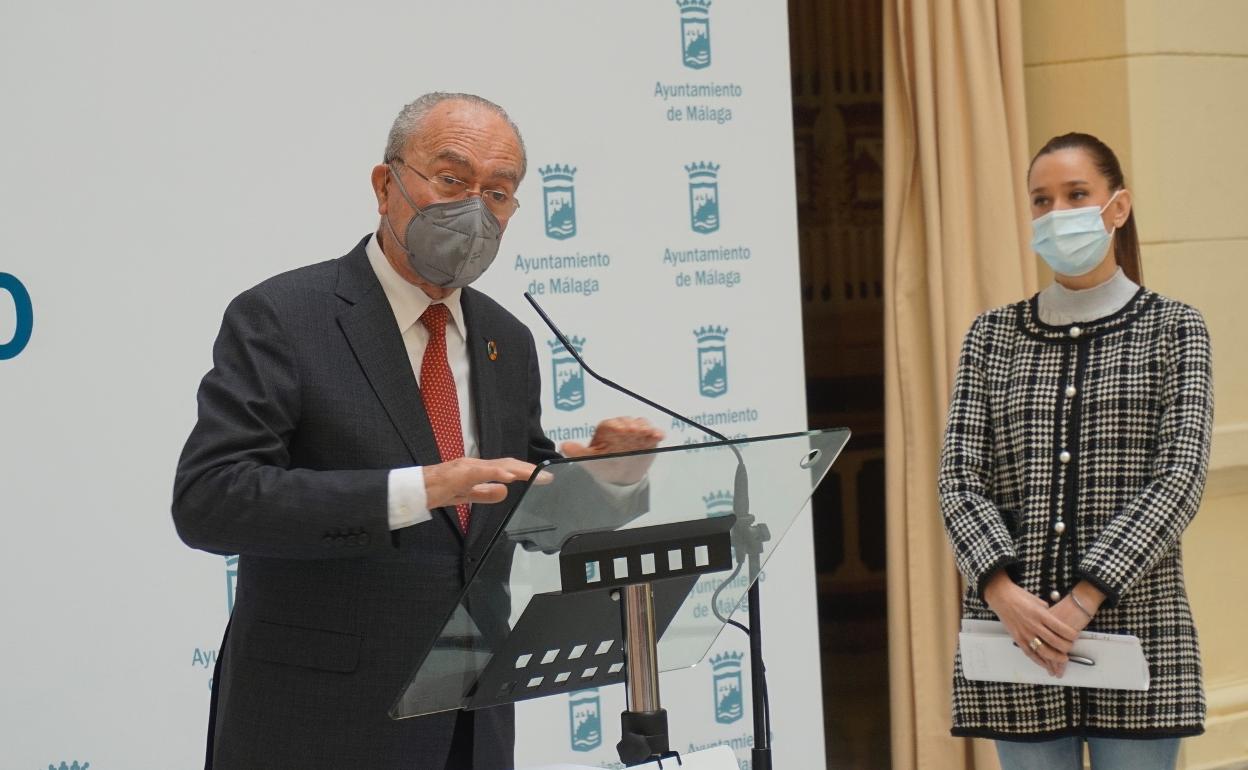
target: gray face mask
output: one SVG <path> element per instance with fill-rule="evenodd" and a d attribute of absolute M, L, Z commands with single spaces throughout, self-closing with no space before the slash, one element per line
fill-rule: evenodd
<path fill-rule="evenodd" d="M 392 167 L 391 172 L 403 197 L 415 212 L 407 226 L 405 238 L 400 239 L 395 232 L 387 214 L 384 218 L 389 234 L 404 248 L 410 267 L 422 278 L 441 288 L 458 288 L 467 286 L 481 276 L 494 260 L 499 249 L 502 226 L 478 195 L 457 201 L 431 204 L 422 209 L 415 205 Z"/>

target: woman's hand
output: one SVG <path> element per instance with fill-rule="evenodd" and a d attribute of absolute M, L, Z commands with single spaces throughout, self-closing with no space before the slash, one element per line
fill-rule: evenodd
<path fill-rule="evenodd" d="M 1047 611 L 1074 630 L 1077 634 L 1085 629 L 1091 618 L 1078 609 L 1068 594 Z"/>
<path fill-rule="evenodd" d="M 1092 618 L 1106 598 L 1104 594 L 1092 584 L 1086 581 L 1082 581 L 1073 587 L 1071 591 L 1048 611 L 1078 632 L 1082 632 L 1089 624 Z"/>
<path fill-rule="evenodd" d="M 989 581 L 984 590 L 984 596 L 989 606 L 1003 624 L 1019 648 L 1031 659 L 1057 677 L 1062 675 L 1068 662 L 1067 654 L 1079 632 L 1059 615 L 1051 611 L 1047 603 L 1016 585 L 1005 570 L 999 570 Z M 1033 646 L 1034 639 L 1039 639 L 1041 644 Z"/>

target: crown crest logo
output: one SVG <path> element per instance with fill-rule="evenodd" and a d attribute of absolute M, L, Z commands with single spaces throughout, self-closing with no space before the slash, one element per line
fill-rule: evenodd
<path fill-rule="evenodd" d="M 699 385 L 699 391 L 703 396 L 714 398 L 724 395 L 728 388 L 727 353 L 725 338 L 728 331 L 726 327 L 710 325 L 692 330 L 696 338 Z"/>
<path fill-rule="evenodd" d="M 709 10 L 711 4 L 710 0 L 676 0 L 680 16 L 681 38 L 681 55 L 683 64 L 690 69 L 705 69 L 711 65 L 710 17 Z"/>
<path fill-rule="evenodd" d="M 564 411 L 573 411 L 584 406 L 586 396 L 583 367 L 575 356 L 582 351 L 586 341 L 584 337 L 571 336 L 566 338 L 572 348 L 567 348 L 558 338 L 547 341 L 551 350 L 553 399 L 556 409 Z"/>
<path fill-rule="evenodd" d="M 728 515 L 734 513 L 734 498 L 732 493 L 726 490 L 723 490 L 703 496 L 707 517 L 712 517 Z"/>
<path fill-rule="evenodd" d="M 80 763 L 77 761 L 72 762 L 72 764 L 62 761 L 59 766 L 51 764 L 48 765 L 48 770 L 87 770 L 90 766 L 90 762 Z"/>
<path fill-rule="evenodd" d="M 573 181 L 573 176 L 577 169 L 569 165 L 554 164 L 538 169 L 544 182 L 542 187 L 545 231 L 548 237 L 558 240 L 565 240 L 575 236 L 577 232 L 575 191 Z"/>
<path fill-rule="evenodd" d="M 569 713 L 572 750 L 580 752 L 591 751 L 602 744 L 601 706 L 597 688 L 572 693 L 569 697 Z"/>
<path fill-rule="evenodd" d="M 744 713 L 744 706 L 742 696 L 743 683 L 742 679 L 741 662 L 743 654 L 739 652 L 728 652 L 711 658 L 713 677 L 713 692 L 716 722 L 722 724 L 730 724 L 740 719 Z"/>
<path fill-rule="evenodd" d="M 538 169 L 544 182 L 555 181 L 572 182 L 577 169 L 568 165 L 563 165 L 555 164 Z"/>
<path fill-rule="evenodd" d="M 581 353 L 586 342 L 586 338 L 577 336 L 571 336 L 567 338 L 577 353 Z M 565 345 L 558 339 L 547 340 L 553 354 L 558 354 L 565 350 Z"/>
<path fill-rule="evenodd" d="M 694 329 L 694 333 L 699 343 L 716 341 L 723 342 L 729 330 L 725 327 L 719 326 L 707 326 L 702 328 Z"/>
<path fill-rule="evenodd" d="M 700 178 L 711 179 L 716 179 L 721 165 L 708 161 L 699 161 L 684 166 L 691 180 Z"/>

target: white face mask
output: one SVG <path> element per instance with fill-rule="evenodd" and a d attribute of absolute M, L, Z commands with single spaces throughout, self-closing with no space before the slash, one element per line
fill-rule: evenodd
<path fill-rule="evenodd" d="M 1092 206 L 1061 210 L 1053 210 L 1033 220 L 1033 236 L 1031 244 L 1034 251 L 1042 257 L 1057 274 L 1074 277 L 1084 275 L 1095 269 L 1103 260 L 1111 242 L 1113 230 L 1106 231 L 1101 215 L 1123 190 L 1119 189 L 1103 207 Z"/>

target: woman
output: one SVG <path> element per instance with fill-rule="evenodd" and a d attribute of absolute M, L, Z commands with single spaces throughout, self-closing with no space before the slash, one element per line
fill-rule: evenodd
<path fill-rule="evenodd" d="M 1004 770 L 1082 768 L 1083 742 L 1088 744 L 1094 770 L 1173 768 L 1180 737 L 1202 733 L 1205 710 L 1197 639 L 1182 576 L 1180 536 L 1198 508 L 1206 473 L 1212 424 L 1212 383 L 1208 334 L 1198 311 L 1139 286 L 1138 240 L 1129 192 L 1114 152 L 1091 135 L 1073 133 L 1051 139 L 1034 158 L 1028 176 L 1036 251 L 1056 272 L 1056 282 L 1029 300 L 986 312 L 974 321 L 965 339 L 953 394 L 939 476 L 942 515 L 957 563 L 969 586 L 963 601 L 963 617 L 1001 621 L 1021 649 L 1054 677 L 1050 686 L 968 681 L 955 661 L 953 735 L 994 738 Z M 1083 629 L 1138 635 L 1149 663 L 1152 683 L 1147 691 L 1102 690 L 1061 686 L 1071 644 Z"/>

